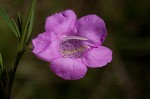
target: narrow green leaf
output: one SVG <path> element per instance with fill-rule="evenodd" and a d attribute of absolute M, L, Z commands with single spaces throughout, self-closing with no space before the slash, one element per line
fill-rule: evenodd
<path fill-rule="evenodd" d="M 20 49 L 21 51 L 24 46 L 28 38 L 30 37 L 32 30 L 33 21 L 32 21 L 34 16 L 34 12 L 35 4 L 36 0 L 32 0 L 32 1 L 28 14 L 25 24 L 25 25 L 22 32 L 21 42 L 19 47 L 19 51 Z M 28 25 L 30 29 L 28 31 Z M 31 26 L 29 26 L 30 24 L 31 21 Z"/>
<path fill-rule="evenodd" d="M 32 32 L 33 28 L 34 17 L 34 13 L 35 7 L 31 13 L 31 16 L 28 29 L 28 33 L 26 43 L 28 42 Z"/>
<path fill-rule="evenodd" d="M 0 8 L 0 16 L 2 16 L 10 28 L 17 38 L 18 38 L 18 35 L 16 30 L 15 27 L 14 27 L 12 22 L 11 19 L 10 19 L 2 8 Z"/>
<path fill-rule="evenodd" d="M 5 68 L 3 66 L 3 62 L 1 52 L 0 55 L 0 69 L 1 69 Z"/>
<path fill-rule="evenodd" d="M 21 36 L 22 34 L 22 19 L 20 13 L 18 11 L 18 26 L 20 33 Z"/>
<path fill-rule="evenodd" d="M 2 76 L 3 64 L 1 53 L 0 54 L 0 83 L 2 79 Z"/>
<path fill-rule="evenodd" d="M 20 39 L 20 32 L 18 27 L 15 21 L 13 20 L 15 19 L 11 19 L 14 26 L 19 39 Z"/>

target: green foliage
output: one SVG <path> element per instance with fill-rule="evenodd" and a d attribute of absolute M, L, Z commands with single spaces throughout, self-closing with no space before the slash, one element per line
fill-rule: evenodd
<path fill-rule="evenodd" d="M 25 45 L 29 42 L 29 38 L 30 38 L 33 26 L 34 14 L 35 8 L 35 4 L 36 0 L 32 0 L 32 1 L 28 14 L 25 24 L 23 28 L 21 40 L 19 48 L 19 52 L 24 46 Z M 19 20 L 21 20 L 20 17 Z"/>
<path fill-rule="evenodd" d="M 18 65 L 25 51 L 25 49 L 28 43 L 32 32 L 33 24 L 34 17 L 35 5 L 36 0 L 32 0 L 32 1 L 29 11 L 28 10 L 28 15 L 24 25 L 22 23 L 22 19 L 20 14 L 18 11 L 18 19 L 16 23 L 15 20 L 8 17 L 5 11 L 1 8 L 0 9 L 0 16 L 2 16 L 4 20 L 5 20 L 9 27 L 13 32 L 18 39 L 19 41 L 19 49 L 17 53 L 16 59 L 13 66 L 8 70 L 6 72 L 3 65 L 2 57 L 0 53 L 0 99 L 10 99 L 11 93 L 11 91 L 12 87 L 16 72 Z"/>
<path fill-rule="evenodd" d="M 0 54 L 0 99 L 3 99 L 3 95 L 5 87 L 7 83 L 7 76 L 4 66 L 1 53 Z"/>
<path fill-rule="evenodd" d="M 22 19 L 20 13 L 18 11 L 18 18 L 17 23 L 18 21 L 18 26 L 20 34 L 21 36 L 22 34 Z"/>
<path fill-rule="evenodd" d="M 16 23 L 14 19 L 10 19 L 6 13 L 3 8 L 0 8 L 0 16 L 2 16 L 8 25 L 15 35 L 19 40 L 20 41 L 19 50 L 20 52 L 24 47 L 24 46 L 28 44 L 32 31 L 33 27 L 34 16 L 35 10 L 35 6 L 36 0 L 32 0 L 32 1 L 28 14 L 25 24 L 22 26 L 22 19 L 20 14 L 18 11 L 18 22 Z"/>
<path fill-rule="evenodd" d="M 11 19 L 11 20 L 16 31 L 18 35 L 18 36 L 20 40 L 20 32 L 18 27 L 14 19 Z"/>
<path fill-rule="evenodd" d="M 14 21 L 11 20 L 7 15 L 3 8 L 0 7 L 0 16 L 4 18 L 4 19 L 8 25 L 9 27 L 17 38 L 19 39 L 20 38 L 20 34 L 17 29 L 15 24 Z"/>
<path fill-rule="evenodd" d="M 28 33 L 27 37 L 26 42 L 28 42 L 32 32 L 34 19 L 35 7 L 35 1 L 37 0 L 33 0 L 30 10 L 29 14 L 28 15 L 27 22 L 29 19 L 28 25 L 29 23 L 28 29 Z"/>
<path fill-rule="evenodd" d="M 1 52 L 0 54 L 0 70 L 4 68 L 3 66 L 3 62 Z"/>
<path fill-rule="evenodd" d="M 3 62 L 2 57 L 0 52 L 0 82 L 2 78 L 2 72 L 4 67 L 3 66 Z"/>

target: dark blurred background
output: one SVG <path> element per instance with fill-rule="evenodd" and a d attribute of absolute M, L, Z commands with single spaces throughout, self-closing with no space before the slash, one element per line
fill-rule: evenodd
<path fill-rule="evenodd" d="M 34 38 L 40 33 L 44 31 L 44 26 L 46 17 L 55 13 L 61 11 L 68 9 L 73 9 L 76 13 L 79 18 L 85 15 L 90 14 L 97 14 L 105 20 L 108 33 L 108 35 L 103 45 L 108 47 L 113 50 L 113 61 L 105 67 L 94 69 L 88 69 L 88 72 L 84 78 L 80 80 L 76 81 L 66 81 L 58 77 L 49 70 L 49 64 L 39 59 L 32 54 L 31 51 L 27 51 L 23 57 L 19 65 L 16 76 L 13 88 L 12 95 L 15 99 L 150 99 L 150 31 L 149 33 L 150 25 L 150 0 L 37 0 L 36 13 L 35 23 L 32 38 Z M 0 52 L 2 53 L 5 64 L 8 68 L 13 64 L 17 50 L 16 51 L 18 42 L 15 37 L 4 20 L 0 16 Z M 17 12 L 19 11 L 23 17 L 24 21 L 26 16 L 31 0 L 0 0 L 0 4 L 7 12 L 9 16 L 16 19 L 17 17 Z"/>

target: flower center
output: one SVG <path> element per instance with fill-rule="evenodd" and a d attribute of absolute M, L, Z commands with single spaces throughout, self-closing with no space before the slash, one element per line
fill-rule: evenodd
<path fill-rule="evenodd" d="M 60 45 L 60 50 L 61 54 L 63 57 L 74 58 L 79 58 L 83 57 L 83 55 L 88 49 L 89 48 L 82 43 L 86 40 L 89 40 L 87 39 L 82 37 L 74 36 L 66 36 L 68 37 L 64 37 L 61 42 Z"/>

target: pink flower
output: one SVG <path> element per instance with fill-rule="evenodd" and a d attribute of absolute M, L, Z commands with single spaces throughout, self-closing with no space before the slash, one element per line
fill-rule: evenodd
<path fill-rule="evenodd" d="M 84 77 L 87 71 L 87 67 L 93 68 L 105 66 L 107 63 L 111 62 L 112 58 L 112 51 L 106 47 L 102 46 L 101 46 L 107 34 L 104 21 L 102 19 L 95 15 L 88 15 L 83 17 L 78 20 L 77 21 L 75 13 L 71 10 L 66 10 L 66 11 L 54 14 L 55 15 L 50 16 L 46 19 L 45 30 L 45 32 L 38 35 L 38 37 L 34 39 L 33 40 L 32 42 L 34 47 L 33 52 L 35 55 L 41 59 L 51 63 L 50 66 L 51 70 L 57 75 L 62 78 L 68 80 L 76 80 Z"/>

